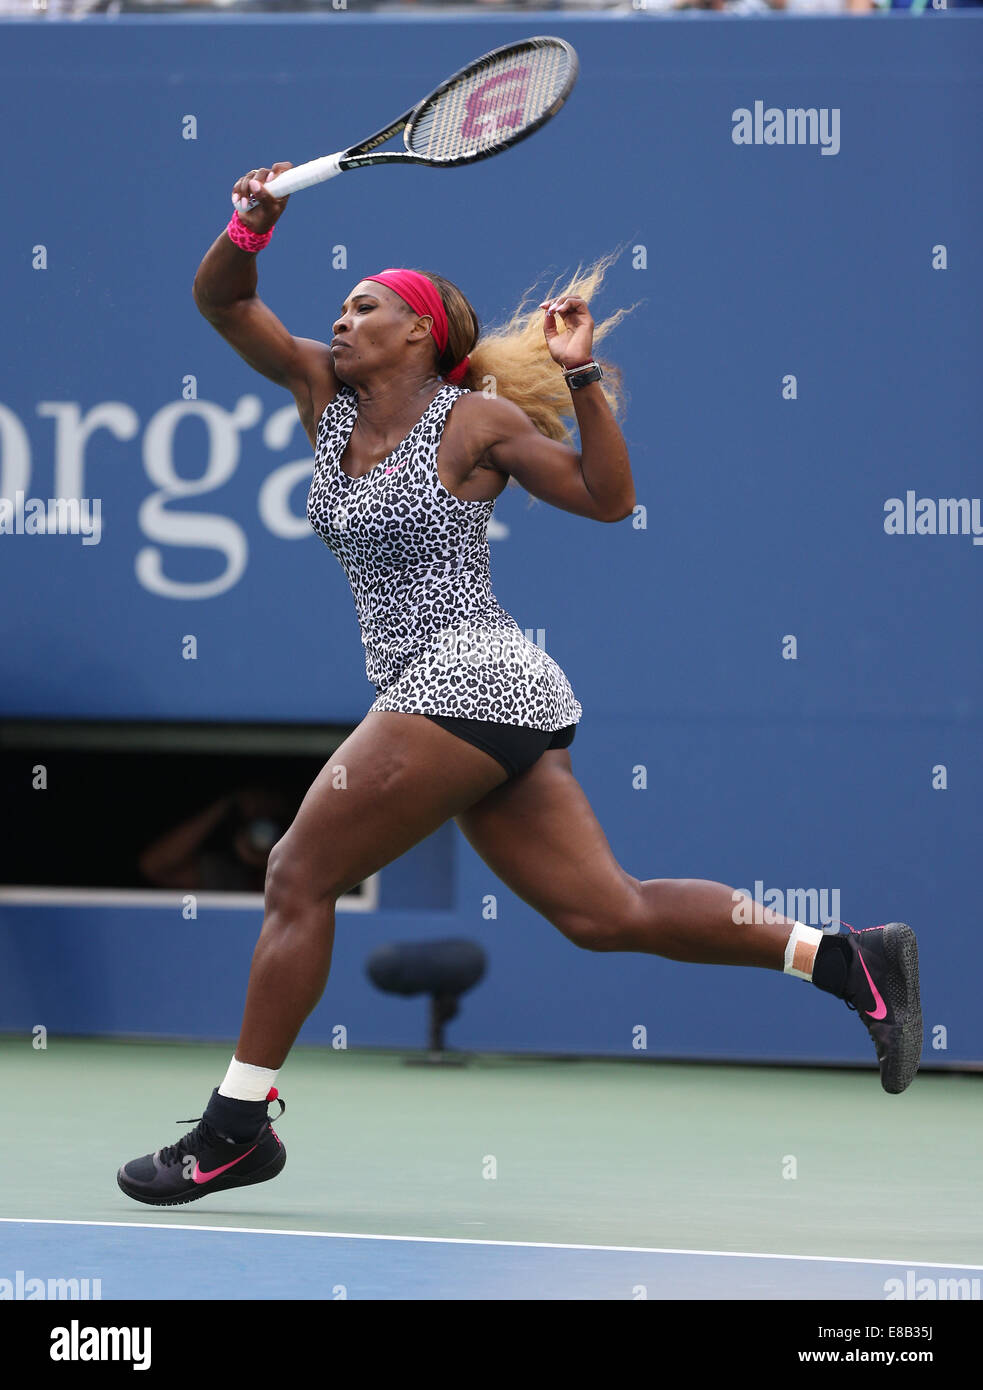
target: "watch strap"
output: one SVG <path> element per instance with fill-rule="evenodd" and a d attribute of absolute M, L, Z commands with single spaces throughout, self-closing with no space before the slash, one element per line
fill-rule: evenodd
<path fill-rule="evenodd" d="M 577 390 L 602 379 L 603 373 L 601 365 L 593 360 L 574 368 L 564 369 L 564 377 L 571 390 Z"/>

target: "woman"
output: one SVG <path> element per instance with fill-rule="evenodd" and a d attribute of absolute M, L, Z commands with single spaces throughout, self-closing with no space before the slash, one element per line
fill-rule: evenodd
<path fill-rule="evenodd" d="M 287 163 L 249 173 L 234 185 L 234 216 L 199 267 L 193 291 L 200 311 L 252 367 L 292 392 L 316 457 L 307 510 L 313 527 L 340 559 L 352 586 L 376 697 L 367 715 L 317 778 L 268 862 L 264 925 L 253 958 L 241 1035 L 230 1066 L 197 1127 L 176 1144 L 125 1164 L 117 1175 L 122 1191 L 142 1202 L 167 1206 L 276 1176 L 286 1155 L 267 1118 L 277 1074 L 329 976 L 336 898 L 454 818 L 476 851 L 508 886 L 582 949 L 651 953 L 683 961 L 784 969 L 858 1009 L 874 1041 L 885 1090 L 902 1092 L 916 1072 L 923 1040 L 914 933 L 902 923 L 834 936 L 777 915 L 722 884 L 698 880 L 637 880 L 620 868 L 574 776 L 568 750 L 582 711 L 561 669 L 523 635 L 490 592 L 487 534 L 494 501 L 511 478 L 545 502 L 603 523 L 626 519 L 636 502 L 628 451 L 604 390 L 617 405 L 617 372 L 594 365 L 591 346 L 621 315 L 595 328 L 585 297 L 599 286 L 609 259 L 574 281 L 569 292 L 515 317 L 503 332 L 480 339 L 477 317 L 460 291 L 440 276 L 395 269 L 359 280 L 344 301 L 329 344 L 293 337 L 256 295 L 256 258 L 286 206 L 263 188 Z M 561 415 L 573 411 L 581 447 L 573 448 Z"/>

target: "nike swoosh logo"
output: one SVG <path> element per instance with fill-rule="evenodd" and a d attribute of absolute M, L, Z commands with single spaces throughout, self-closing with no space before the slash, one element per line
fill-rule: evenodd
<path fill-rule="evenodd" d="M 193 1181 L 197 1184 L 204 1184 L 234 1166 L 254 1151 L 259 1145 L 255 1145 L 244 1154 L 226 1164 L 207 1172 L 201 1170 L 197 1160 L 195 1170 L 193 1174 Z"/>
<path fill-rule="evenodd" d="M 859 947 L 857 953 L 875 1001 L 876 1007 L 874 1011 L 864 1011 L 870 1017 L 876 1020 L 884 1018 L 887 1012 L 886 1005 L 873 982 L 865 963 Z"/>

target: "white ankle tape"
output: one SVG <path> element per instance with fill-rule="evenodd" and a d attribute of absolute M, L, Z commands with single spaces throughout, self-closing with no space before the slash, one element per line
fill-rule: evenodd
<path fill-rule="evenodd" d="M 796 947 L 800 944 L 817 949 L 825 934 L 820 930 L 796 922 L 791 933 L 786 947 L 784 959 L 784 972 L 801 979 L 812 980 L 812 969 L 804 970 L 795 966 Z M 814 956 L 814 951 L 810 951 L 807 957 L 804 952 L 800 957 L 800 962 Z"/>
<path fill-rule="evenodd" d="M 265 1100 L 271 1087 L 275 1086 L 278 1070 L 263 1068 L 240 1062 L 233 1056 L 225 1078 L 219 1088 L 219 1094 L 231 1098 L 253 1101 Z"/>

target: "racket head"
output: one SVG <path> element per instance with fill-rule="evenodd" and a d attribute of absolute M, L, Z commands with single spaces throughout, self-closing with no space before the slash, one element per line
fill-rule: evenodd
<path fill-rule="evenodd" d="M 579 74 L 579 59 L 570 43 L 555 36 L 537 36 L 497 48 L 453 74 L 417 105 L 403 131 L 405 148 L 415 159 L 437 167 L 453 167 L 495 155 L 533 134 L 558 112 L 567 100 Z"/>

